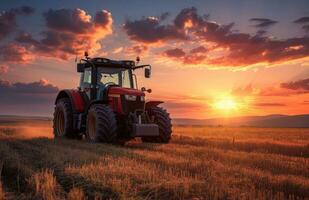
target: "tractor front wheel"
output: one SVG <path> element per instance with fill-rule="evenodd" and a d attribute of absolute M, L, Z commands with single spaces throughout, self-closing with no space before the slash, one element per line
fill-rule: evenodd
<path fill-rule="evenodd" d="M 114 143 L 116 141 L 117 135 L 117 124 L 115 116 L 111 108 L 106 105 L 100 104 L 96 104 L 92 106 L 91 106 L 88 112 L 86 128 L 86 137 L 89 141 L 96 142 Z"/>
<path fill-rule="evenodd" d="M 160 143 L 167 143 L 170 141 L 172 132 L 172 127 L 171 120 L 167 111 L 160 107 L 151 107 L 148 111 L 150 118 L 154 118 L 154 123 L 156 123 L 159 127 L 159 136 L 155 137 L 143 137 L 141 138 L 143 142 Z"/>

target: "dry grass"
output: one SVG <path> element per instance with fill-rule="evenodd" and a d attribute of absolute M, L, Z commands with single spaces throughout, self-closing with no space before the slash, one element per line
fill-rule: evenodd
<path fill-rule="evenodd" d="M 86 197 L 82 189 L 80 188 L 72 188 L 68 194 L 67 199 L 70 200 L 85 200 L 86 198 Z"/>
<path fill-rule="evenodd" d="M 309 129 L 282 129 L 238 128 L 182 127 L 175 127 L 173 141 L 169 144 L 149 144 L 133 141 L 124 146 L 120 146 L 101 144 L 90 144 L 84 141 L 56 140 L 45 138 L 36 138 L 22 137 L 22 133 L 16 133 L 16 129 L 0 128 L 0 157 L 4 163 L 3 178 L 6 187 L 13 191 L 15 195 L 27 199 L 166 199 L 304 199 L 309 198 Z M 40 135 L 40 132 L 32 132 L 32 135 Z"/>
<path fill-rule="evenodd" d="M 55 177 L 54 176 L 53 171 L 49 169 L 44 169 L 46 170 L 36 173 L 28 180 L 29 182 L 30 187 L 35 189 L 34 197 L 38 199 L 51 200 L 58 199 L 62 199 L 61 196 L 61 191 L 59 185 L 58 185 Z"/>

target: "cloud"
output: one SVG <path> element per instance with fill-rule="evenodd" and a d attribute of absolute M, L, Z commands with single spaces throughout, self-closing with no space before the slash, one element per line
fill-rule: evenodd
<path fill-rule="evenodd" d="M 184 57 L 186 53 L 181 49 L 177 48 L 173 48 L 175 49 L 170 49 L 165 51 L 164 54 L 168 57 L 179 58 Z"/>
<path fill-rule="evenodd" d="M 233 30 L 234 23 L 222 24 L 209 20 L 209 15 L 200 15 L 194 7 L 182 9 L 170 23 L 163 22 L 159 18 L 153 17 L 143 18 L 139 20 L 133 21 L 128 20 L 124 25 L 124 29 L 131 40 L 137 41 L 143 43 L 153 43 L 160 42 L 168 46 L 171 41 L 179 40 L 181 45 L 177 47 L 185 52 L 182 47 L 186 47 L 192 45 L 202 45 L 207 51 L 200 51 L 198 56 L 192 52 L 184 54 L 182 53 L 179 54 L 183 59 L 176 60 L 186 65 L 196 65 L 203 64 L 208 66 L 221 67 L 244 67 L 261 63 L 266 64 L 276 64 L 307 57 L 309 56 L 309 37 L 295 37 L 281 40 L 265 36 L 265 31 L 252 35 L 248 33 L 244 33 Z M 277 23 L 277 21 L 265 18 L 252 18 L 251 21 L 256 23 L 257 27 L 265 28 Z M 166 53 L 170 50 L 166 50 L 161 54 L 175 60 L 177 55 Z"/>
<path fill-rule="evenodd" d="M 144 18 L 146 17 L 142 18 L 143 19 L 133 21 L 129 20 L 127 20 L 123 26 L 123 28 L 126 32 L 130 39 L 136 41 L 141 42 L 147 44 L 161 42 L 171 40 L 185 40 L 188 38 L 187 37 L 184 31 L 178 29 L 173 25 L 162 25 L 161 22 L 163 21 L 161 16 L 161 19 L 156 17 L 150 17 Z"/>
<path fill-rule="evenodd" d="M 264 88 L 259 91 L 258 95 L 261 96 L 288 96 L 305 94 L 309 93 L 309 79 L 301 79 L 303 80 L 298 80 L 289 82 L 285 82 L 280 84 L 277 86 L 273 86 Z"/>
<path fill-rule="evenodd" d="M 8 82 L 10 81 L 5 81 L 0 79 L 0 93 L 4 93 L 9 94 L 7 93 L 14 94 L 44 94 L 57 93 L 59 90 L 60 89 L 56 86 L 50 83 L 48 80 L 42 79 L 36 82 L 26 83 L 19 82 L 13 83 Z"/>
<path fill-rule="evenodd" d="M 48 81 L 44 79 L 37 81 L 28 83 L 18 82 L 12 83 L 8 81 L 2 80 L 0 78 L 0 99 L 1 109 L 0 114 L 14 114 L 25 115 L 29 114 L 42 115 L 50 115 L 51 117 L 54 105 L 54 101 L 59 90 L 59 88 Z"/>
<path fill-rule="evenodd" d="M 303 80 L 298 80 L 289 82 L 285 82 L 275 85 L 261 88 L 255 87 L 251 84 L 248 84 L 248 85 L 235 88 L 231 91 L 231 94 L 237 96 L 276 96 L 283 97 L 297 95 L 305 94 L 309 93 L 309 79 L 301 79 Z"/>
<path fill-rule="evenodd" d="M 16 37 L 15 41 L 26 46 L 27 48 L 32 50 L 36 54 L 41 56 L 61 58 L 65 60 L 73 56 L 82 54 L 82 52 L 87 50 L 92 51 L 89 53 L 94 53 L 102 47 L 99 41 L 107 35 L 112 33 L 112 17 L 110 12 L 104 10 L 96 12 L 94 19 L 83 10 L 78 8 L 74 9 L 63 9 L 55 10 L 51 9 L 43 14 L 46 22 L 47 30 L 42 31 L 43 38 L 40 40 L 35 39 L 28 33 L 21 33 Z"/>
<path fill-rule="evenodd" d="M 305 91 L 309 92 L 309 78 L 307 79 L 299 80 L 291 82 L 283 83 L 280 84 L 281 88 L 289 89 L 292 90 L 296 90 Z"/>
<path fill-rule="evenodd" d="M 29 15 L 33 13 L 34 11 L 35 10 L 31 7 L 25 6 L 21 7 L 20 7 L 8 10 L 9 11 L 4 11 L 1 13 L 0 14 L 0 40 L 4 39 L 5 38 L 10 35 L 10 34 L 16 30 L 17 25 L 16 21 L 16 17 L 19 15 Z"/>
<path fill-rule="evenodd" d="M 258 28 L 267 28 L 276 24 L 277 23 L 279 22 L 277 21 L 265 18 L 251 18 L 249 21 L 256 23 L 254 26 Z"/>
<path fill-rule="evenodd" d="M 309 23 L 309 17 L 305 16 L 307 17 L 302 17 L 294 21 L 294 23 L 302 24 L 305 23 Z"/>
<path fill-rule="evenodd" d="M 254 104 L 254 106 L 261 107 L 281 107 L 286 106 L 286 104 L 278 103 L 258 103 Z"/>
<path fill-rule="evenodd" d="M 294 21 L 294 23 L 299 24 L 303 24 L 302 29 L 306 31 L 307 32 L 309 32 L 309 17 L 305 16 L 307 17 L 302 17 Z"/>
<path fill-rule="evenodd" d="M 192 54 L 197 53 L 206 53 L 207 51 L 207 50 L 204 46 L 201 46 L 194 48 L 190 50 L 191 55 Z"/>
<path fill-rule="evenodd" d="M 3 62 L 8 63 L 28 63 L 34 59 L 34 56 L 23 46 L 17 43 L 8 43 L 10 44 L 2 45 L 0 47 L 0 58 Z"/>
<path fill-rule="evenodd" d="M 142 44 L 140 45 L 134 45 L 131 47 L 126 48 L 126 50 L 125 50 L 128 54 L 137 56 L 145 54 L 148 50 L 149 49 L 148 46 Z"/>
<path fill-rule="evenodd" d="M 231 94 L 238 96 L 244 96 L 251 95 L 253 94 L 255 90 L 252 85 L 253 84 L 249 84 L 243 87 L 239 87 L 235 88 L 231 91 Z"/>
<path fill-rule="evenodd" d="M 204 18 L 198 15 L 197 10 L 195 7 L 190 7 L 192 8 L 186 8 L 180 11 L 180 12 L 176 17 L 174 21 L 175 26 L 181 29 L 192 28 L 193 26 L 196 27 L 203 25 L 204 25 L 205 21 Z"/>
<path fill-rule="evenodd" d="M 7 73 L 9 70 L 9 66 L 5 65 L 0 65 L 0 75 Z"/>
<path fill-rule="evenodd" d="M 163 56 L 174 59 L 176 61 L 180 61 L 184 64 L 198 64 L 202 62 L 207 58 L 206 54 L 207 50 L 205 47 L 201 46 L 191 49 L 187 54 L 183 49 L 178 48 L 170 49 L 169 49 L 163 52 Z"/>
<path fill-rule="evenodd" d="M 305 25 L 301 27 L 303 28 L 302 29 L 309 32 L 309 25 Z"/>

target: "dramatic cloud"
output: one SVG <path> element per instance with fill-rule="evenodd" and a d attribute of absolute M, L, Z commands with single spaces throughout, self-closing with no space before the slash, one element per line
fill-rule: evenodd
<path fill-rule="evenodd" d="M 83 10 L 81 9 L 67 9 L 53 10 L 51 9 L 44 14 L 46 25 L 48 29 L 42 32 L 43 39 L 39 40 L 34 39 L 29 33 L 21 33 L 16 37 L 16 41 L 24 45 L 39 55 L 51 57 L 56 57 L 62 59 L 67 59 L 71 56 L 80 55 L 83 51 L 88 50 L 94 52 L 101 48 L 99 41 L 107 35 L 112 33 L 112 15 L 107 11 L 103 10 L 96 13 L 94 19 Z"/>
<path fill-rule="evenodd" d="M 3 62 L 8 63 L 28 63 L 34 59 L 34 56 L 23 46 L 19 44 L 15 43 L 11 43 L 4 45 L 0 46 L 0 58 Z"/>
<path fill-rule="evenodd" d="M 154 17 L 149 17 L 147 18 L 143 18 L 140 20 L 133 21 L 127 20 L 123 27 L 130 39 L 141 42 L 149 44 L 149 43 L 153 43 L 165 41 L 170 40 L 186 40 L 187 38 L 184 32 L 173 25 L 165 25 L 159 24 L 164 20 Z"/>
<path fill-rule="evenodd" d="M 251 18 L 250 21 L 256 23 L 254 26 L 258 28 L 265 28 L 275 25 L 277 22 L 278 24 L 278 21 L 270 20 L 272 19 L 262 18 Z"/>
<path fill-rule="evenodd" d="M 173 59 L 177 61 L 182 61 L 183 64 L 198 64 L 202 62 L 207 58 L 206 54 L 207 50 L 205 47 L 201 46 L 200 46 L 193 49 L 192 49 L 187 53 L 182 49 L 179 48 L 171 49 L 164 51 L 163 54 L 166 57 L 168 57 Z"/>
<path fill-rule="evenodd" d="M 204 18 L 198 15 L 197 10 L 195 7 L 190 7 L 192 8 L 186 8 L 182 10 L 181 11 L 176 17 L 174 21 L 175 26 L 181 29 L 190 28 L 194 26 L 195 27 L 201 26 L 205 24 L 205 19 L 208 17 L 204 17 Z"/>
<path fill-rule="evenodd" d="M 54 101 L 59 90 L 58 87 L 50 83 L 46 80 L 43 79 L 35 82 L 25 83 L 18 82 L 16 83 L 11 83 L 7 81 L 0 80 L 0 94 L 1 114 L 21 114 L 25 115 L 26 114 L 47 115 L 51 116 L 54 105 Z"/>
<path fill-rule="evenodd" d="M 281 40 L 270 38 L 265 36 L 265 30 L 259 32 L 255 35 L 251 35 L 247 33 L 238 32 L 233 30 L 234 23 L 223 25 L 217 23 L 213 21 L 209 21 L 209 15 L 200 15 L 195 7 L 182 9 L 170 25 L 162 22 L 159 18 L 152 17 L 144 18 L 140 20 L 126 22 L 124 28 L 130 39 L 144 43 L 165 42 L 165 43 L 176 40 L 181 40 L 183 47 L 194 44 L 201 44 L 207 50 L 195 52 L 194 51 L 183 54 L 184 50 L 178 47 L 178 51 L 172 49 L 164 51 L 162 55 L 174 59 L 178 56 L 183 59 L 177 59 L 180 63 L 193 65 L 200 64 L 206 64 L 209 66 L 230 66 L 240 67 L 252 65 L 260 63 L 269 64 L 280 63 L 309 56 L 309 37 L 290 38 Z M 277 23 L 277 21 L 264 18 L 252 18 L 251 21 L 256 23 L 256 27 L 265 28 Z"/>
<path fill-rule="evenodd" d="M 15 31 L 17 26 L 16 19 L 17 15 L 28 15 L 33 13 L 34 11 L 34 9 L 30 7 L 26 6 L 21 7 L 17 8 L 16 8 L 8 10 L 9 11 L 4 11 L 1 13 L 0 14 L 0 40 L 4 39 L 5 38 Z"/>

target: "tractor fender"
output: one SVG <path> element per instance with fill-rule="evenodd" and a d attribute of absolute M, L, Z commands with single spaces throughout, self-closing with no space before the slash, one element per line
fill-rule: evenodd
<path fill-rule="evenodd" d="M 146 110 L 152 107 L 158 106 L 160 104 L 165 103 L 162 101 L 149 101 L 147 102 L 146 102 L 145 106 Z"/>
<path fill-rule="evenodd" d="M 85 100 L 82 95 L 80 91 L 76 90 L 61 90 L 58 94 L 55 103 L 56 104 L 59 99 L 64 98 L 69 98 L 73 106 L 73 110 L 78 113 L 84 112 L 85 110 Z"/>

